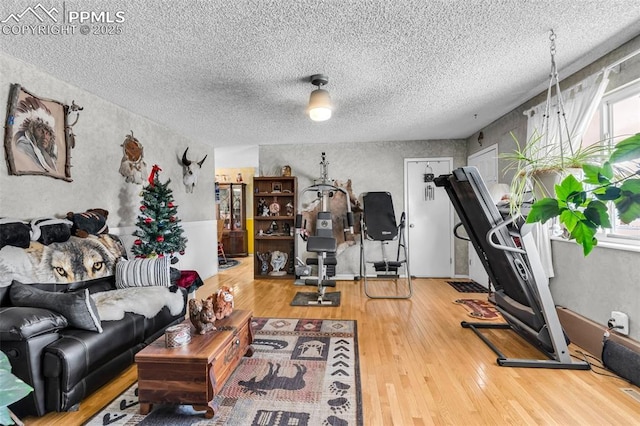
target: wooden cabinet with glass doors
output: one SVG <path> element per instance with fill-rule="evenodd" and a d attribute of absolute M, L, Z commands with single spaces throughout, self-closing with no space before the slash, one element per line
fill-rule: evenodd
<path fill-rule="evenodd" d="M 219 183 L 219 199 L 218 220 L 223 221 L 222 230 L 222 241 L 224 252 L 227 257 L 239 257 L 248 255 L 248 245 L 246 225 L 246 183 Z"/>

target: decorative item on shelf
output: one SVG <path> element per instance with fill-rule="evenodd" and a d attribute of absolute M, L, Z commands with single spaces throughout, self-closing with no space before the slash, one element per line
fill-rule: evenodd
<path fill-rule="evenodd" d="M 168 327 L 165 332 L 165 341 L 166 347 L 170 348 L 183 346 L 187 344 L 191 341 L 190 327 L 185 324 L 179 324 L 174 326 Z"/>
<path fill-rule="evenodd" d="M 286 266 L 288 258 L 288 254 L 281 251 L 276 250 L 272 252 L 271 262 L 272 270 L 268 275 L 279 276 L 286 275 L 286 271 L 282 270 Z"/>
<path fill-rule="evenodd" d="M 256 254 L 260 262 L 260 274 L 265 276 L 268 272 L 269 268 L 269 261 L 271 256 L 271 252 L 257 252 Z"/>
<path fill-rule="evenodd" d="M 204 334 L 211 331 L 216 330 L 214 324 L 216 319 L 213 306 L 213 302 L 212 298 L 202 299 L 203 300 L 191 299 L 189 301 L 189 317 L 198 334 Z"/>
<path fill-rule="evenodd" d="M 289 223 L 285 222 L 284 224 L 283 222 L 283 233 L 286 235 L 291 235 L 291 225 Z"/>
<path fill-rule="evenodd" d="M 238 172 L 236 176 L 236 182 L 238 183 L 242 183 L 243 181 L 243 177 L 241 172 Z"/>
<path fill-rule="evenodd" d="M 269 209 L 271 216 L 279 216 L 280 212 L 280 206 L 277 200 L 277 197 L 274 197 L 273 202 L 270 204 Z"/>
<path fill-rule="evenodd" d="M 273 182 L 272 185 L 271 192 L 275 193 L 279 193 L 282 192 L 282 183 L 280 182 Z"/>
<path fill-rule="evenodd" d="M 279 228 L 277 223 L 275 220 L 271 222 L 271 223 L 268 230 L 266 232 L 267 234 L 272 235 L 276 234 Z"/>
<path fill-rule="evenodd" d="M 284 165 L 281 170 L 281 175 L 285 177 L 287 177 L 291 176 L 291 167 L 288 165 Z"/>
<path fill-rule="evenodd" d="M 286 215 L 289 216 L 293 216 L 294 207 L 292 203 L 290 201 L 288 202 L 287 203 L 285 207 L 286 209 Z"/>
<path fill-rule="evenodd" d="M 269 209 L 266 201 L 264 198 L 260 198 L 258 202 L 257 211 L 257 215 L 260 216 L 268 216 L 269 214 Z"/>
<path fill-rule="evenodd" d="M 206 154 L 203 159 L 198 162 L 188 160 L 187 156 L 187 152 L 189 148 L 187 147 L 184 152 L 182 157 L 183 175 L 183 182 L 187 193 L 193 193 L 193 192 L 198 180 L 199 174 L 203 164 L 207 157 Z"/>

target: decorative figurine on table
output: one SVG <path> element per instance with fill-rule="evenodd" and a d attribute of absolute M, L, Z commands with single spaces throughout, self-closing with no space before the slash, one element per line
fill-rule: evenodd
<path fill-rule="evenodd" d="M 288 254 L 280 251 L 273 251 L 271 259 L 272 272 L 269 273 L 269 275 L 278 276 L 286 275 L 286 272 L 282 270 L 286 265 L 288 258 Z"/>
<path fill-rule="evenodd" d="M 200 301 L 195 299 L 190 299 L 188 304 L 190 321 L 196 329 L 196 333 L 203 334 L 217 329 L 214 325 L 216 319 L 215 317 L 213 305 L 213 300 L 209 298 Z"/>
<path fill-rule="evenodd" d="M 232 312 L 234 307 L 234 296 L 233 291 L 230 287 L 226 286 L 222 286 L 218 291 L 210 296 L 211 299 L 213 299 L 213 308 L 216 320 L 219 320 L 229 316 Z"/>
<path fill-rule="evenodd" d="M 260 267 L 260 271 L 261 275 L 265 275 L 268 273 L 269 267 L 269 261 L 271 254 L 270 252 L 257 252 L 257 256 L 261 263 Z"/>

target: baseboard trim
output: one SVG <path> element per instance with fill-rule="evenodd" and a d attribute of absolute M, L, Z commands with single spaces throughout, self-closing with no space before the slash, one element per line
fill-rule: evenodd
<path fill-rule="evenodd" d="M 562 326 L 571 342 L 583 349 L 593 356 L 601 360 L 603 344 L 603 337 L 606 327 L 582 316 L 564 307 L 557 307 L 558 316 Z M 634 340 L 617 334 L 611 331 L 609 339 L 626 347 L 640 354 L 640 342 Z"/>

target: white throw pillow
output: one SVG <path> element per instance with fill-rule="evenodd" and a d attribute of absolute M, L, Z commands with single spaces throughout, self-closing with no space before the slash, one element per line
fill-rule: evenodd
<path fill-rule="evenodd" d="M 116 287 L 121 288 L 150 286 L 170 286 L 170 257 L 159 257 L 152 259 L 140 259 L 128 260 L 122 259 L 116 263 Z"/>

